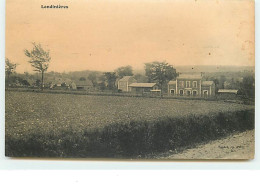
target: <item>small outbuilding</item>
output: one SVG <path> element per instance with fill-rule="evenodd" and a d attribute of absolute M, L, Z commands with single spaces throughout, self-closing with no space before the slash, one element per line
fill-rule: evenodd
<path fill-rule="evenodd" d="M 89 89 L 93 88 L 93 86 L 91 82 L 92 81 L 86 80 L 82 81 L 77 81 L 76 84 L 76 89 L 79 90 L 91 90 Z"/>
<path fill-rule="evenodd" d="M 66 79 L 60 78 L 56 78 L 51 82 L 49 84 L 50 89 L 61 90 L 65 90 L 70 89 L 70 83 L 73 82 L 69 79 L 65 78 Z"/>
<path fill-rule="evenodd" d="M 231 97 L 231 99 L 236 97 L 237 96 L 238 90 L 234 89 L 219 89 L 218 91 L 218 95 L 222 98 L 226 98 L 224 99 L 229 98 L 230 99 Z"/>
<path fill-rule="evenodd" d="M 133 83 L 129 85 L 129 90 L 130 92 L 138 94 L 154 92 L 155 90 L 159 90 L 158 87 L 159 86 L 155 83 Z"/>
<path fill-rule="evenodd" d="M 120 90 L 124 92 L 129 92 L 129 85 L 133 83 L 137 82 L 134 78 L 133 76 L 125 76 L 119 80 L 118 83 L 118 90 Z"/>
<path fill-rule="evenodd" d="M 202 85 L 201 90 L 202 97 L 205 97 L 206 98 L 211 96 L 215 96 L 215 83 L 212 81 L 202 81 Z"/>
<path fill-rule="evenodd" d="M 219 88 L 218 93 L 223 94 L 237 94 L 238 92 L 238 90 L 232 89 L 220 89 Z"/>

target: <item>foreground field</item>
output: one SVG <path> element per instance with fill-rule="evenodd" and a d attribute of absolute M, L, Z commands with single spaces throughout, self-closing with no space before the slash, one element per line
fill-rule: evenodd
<path fill-rule="evenodd" d="M 234 131 L 252 128 L 253 116 L 252 114 L 253 106 L 238 104 L 213 101 L 185 100 L 122 97 L 55 94 L 24 92 L 10 92 L 6 91 L 6 155 L 13 156 L 27 156 L 82 157 L 86 156 L 99 157 L 116 157 L 133 156 L 153 151 L 160 151 L 167 147 L 171 147 L 183 144 L 188 145 L 192 144 L 187 142 L 195 136 L 191 131 L 201 133 L 210 131 L 212 136 L 208 136 L 198 137 L 196 142 L 212 139 L 232 132 L 232 126 Z M 181 133 L 188 135 L 184 143 L 180 143 L 183 139 Z M 235 124 L 239 119 L 241 123 Z M 173 135 L 177 130 L 179 134 Z M 222 125 L 225 121 L 228 125 Z"/>

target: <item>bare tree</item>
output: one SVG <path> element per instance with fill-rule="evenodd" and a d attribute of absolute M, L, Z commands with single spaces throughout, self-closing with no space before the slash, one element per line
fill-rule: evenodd
<path fill-rule="evenodd" d="M 8 58 L 6 58 L 5 61 L 5 71 L 6 75 L 7 87 L 8 89 L 10 82 L 10 75 L 15 72 L 17 65 L 18 64 L 13 63 L 12 64 Z"/>
<path fill-rule="evenodd" d="M 26 56 L 30 58 L 30 59 L 28 62 L 34 67 L 34 71 L 40 72 L 42 77 L 41 84 L 41 88 L 43 91 L 44 83 L 44 72 L 48 69 L 51 58 L 49 54 L 49 50 L 45 51 L 41 46 L 40 44 L 32 43 L 33 44 L 33 48 L 31 51 L 25 50 L 24 51 Z"/>

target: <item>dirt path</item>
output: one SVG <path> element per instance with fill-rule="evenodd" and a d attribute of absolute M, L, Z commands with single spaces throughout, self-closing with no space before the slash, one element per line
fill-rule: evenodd
<path fill-rule="evenodd" d="M 254 158 L 254 130 L 250 130 L 245 132 L 229 136 L 225 138 L 218 140 L 213 141 L 207 144 L 201 145 L 195 148 L 189 149 L 177 154 L 170 154 L 168 155 L 170 156 L 161 158 L 162 159 L 250 159 Z"/>

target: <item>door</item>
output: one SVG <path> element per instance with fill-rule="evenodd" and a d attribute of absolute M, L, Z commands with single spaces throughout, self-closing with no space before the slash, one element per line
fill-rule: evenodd
<path fill-rule="evenodd" d="M 205 97 L 208 97 L 208 91 L 206 89 L 203 93 L 204 98 Z"/>
<path fill-rule="evenodd" d="M 175 95 L 175 90 L 173 89 L 171 89 L 170 92 L 171 95 Z"/>
<path fill-rule="evenodd" d="M 183 90 L 180 90 L 180 96 L 183 96 L 184 92 Z"/>

